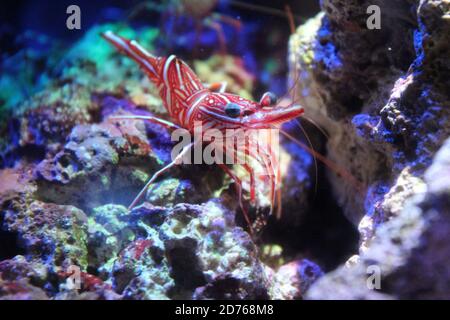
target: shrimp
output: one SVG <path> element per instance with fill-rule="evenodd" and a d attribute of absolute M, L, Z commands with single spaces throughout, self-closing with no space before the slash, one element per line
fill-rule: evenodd
<path fill-rule="evenodd" d="M 234 94 L 226 93 L 226 83 L 217 83 L 205 86 L 191 68 L 184 62 L 173 55 L 166 57 L 157 57 L 153 55 L 133 40 L 129 40 L 115 34 L 111 31 L 107 31 L 101 36 L 137 63 L 157 89 L 169 116 L 171 121 L 151 116 L 117 116 L 113 119 L 141 119 L 157 123 L 171 130 L 183 128 L 193 133 L 199 123 L 202 132 L 206 134 L 210 129 L 216 129 L 226 135 L 229 130 L 272 129 L 303 114 L 304 110 L 302 106 L 293 104 L 283 107 L 277 105 L 277 97 L 268 91 L 262 96 L 259 102 L 249 100 Z M 250 199 L 253 203 L 256 197 L 255 184 L 255 167 L 252 165 L 258 163 L 263 170 L 264 177 L 268 177 L 268 183 L 271 214 L 280 196 L 276 197 L 276 193 L 280 191 L 280 175 L 277 164 L 277 154 L 270 146 L 262 145 L 258 139 L 253 139 L 253 143 L 259 144 L 258 153 L 244 144 L 244 153 L 252 160 L 245 163 L 242 167 L 250 177 Z M 129 210 L 136 206 L 150 185 L 164 173 L 179 163 L 182 158 L 196 145 L 195 141 L 188 145 L 168 164 L 153 175 L 129 206 Z M 217 164 L 235 183 L 236 190 L 239 197 L 239 204 L 245 220 L 249 227 L 249 232 L 253 235 L 252 226 L 247 210 L 243 204 L 243 182 L 231 168 L 224 164 Z M 225 153 L 233 159 L 237 155 L 238 150 L 226 148 Z"/>

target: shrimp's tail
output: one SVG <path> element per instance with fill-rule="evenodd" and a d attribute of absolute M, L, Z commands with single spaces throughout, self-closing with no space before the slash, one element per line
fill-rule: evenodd
<path fill-rule="evenodd" d="M 107 31 L 101 34 L 101 36 L 113 45 L 119 50 L 136 62 L 143 69 L 153 82 L 157 82 L 159 80 L 158 71 L 161 58 L 155 56 L 150 53 L 144 48 L 140 45 L 134 40 L 129 40 L 118 35 L 117 35 L 111 31 Z"/>

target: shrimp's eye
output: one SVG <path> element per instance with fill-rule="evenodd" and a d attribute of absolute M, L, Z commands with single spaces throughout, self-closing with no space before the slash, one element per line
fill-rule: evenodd
<path fill-rule="evenodd" d="M 269 107 L 275 105 L 277 101 L 277 97 L 274 93 L 270 92 L 266 92 L 261 98 L 260 101 L 260 105 L 263 107 Z"/>
<path fill-rule="evenodd" d="M 228 103 L 225 107 L 225 111 L 226 115 L 232 118 L 234 118 L 239 117 L 241 112 L 241 108 L 238 104 L 234 103 Z"/>

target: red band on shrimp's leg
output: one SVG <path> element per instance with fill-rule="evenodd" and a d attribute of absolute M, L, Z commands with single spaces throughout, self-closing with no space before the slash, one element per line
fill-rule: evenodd
<path fill-rule="evenodd" d="M 243 152 L 239 152 L 236 150 L 232 150 L 233 159 L 235 159 L 239 161 L 238 159 L 242 159 L 244 163 L 241 163 L 242 166 L 247 172 L 250 176 L 250 200 L 252 204 L 255 204 L 256 200 L 256 190 L 255 175 L 254 170 L 248 162 L 248 156 L 250 155 L 250 151 L 247 147 Z M 226 150 L 224 151 L 228 152 L 230 151 Z"/>
<path fill-rule="evenodd" d="M 274 175 L 274 182 L 275 180 L 274 189 L 274 195 L 273 200 L 274 206 L 275 204 L 277 208 L 276 217 L 279 219 L 281 216 L 281 211 L 282 207 L 281 202 L 281 172 L 277 154 L 273 151 L 269 143 L 267 146 L 267 150 L 263 149 L 263 150 L 267 152 L 267 155 L 269 159 L 272 171 Z"/>
<path fill-rule="evenodd" d="M 265 171 L 264 175 L 269 177 L 270 191 L 270 195 L 271 207 L 270 214 L 272 214 L 273 208 L 275 205 L 275 192 L 277 184 L 275 173 L 274 169 L 272 165 L 272 161 L 271 156 L 267 151 L 262 145 L 259 145 L 258 149 L 259 151 L 258 155 L 254 155 L 250 154 L 250 156 L 252 156 L 260 162 L 263 167 Z"/>
<path fill-rule="evenodd" d="M 239 204 L 243 214 L 245 220 L 249 228 L 249 232 L 252 238 L 253 238 L 254 234 L 252 224 L 250 220 L 248 212 L 243 203 L 242 184 L 242 182 L 239 177 L 236 176 L 229 167 L 224 164 L 218 164 L 219 167 L 227 174 L 232 178 L 235 183 L 235 187 L 238 194 L 239 200 Z"/>
<path fill-rule="evenodd" d="M 254 171 L 251 166 L 246 163 L 243 166 L 245 170 L 249 173 L 250 177 L 250 199 L 252 204 L 255 204 L 256 200 L 256 189 L 255 182 Z"/>

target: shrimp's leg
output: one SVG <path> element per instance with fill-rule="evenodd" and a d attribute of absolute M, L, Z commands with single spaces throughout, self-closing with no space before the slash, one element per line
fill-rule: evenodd
<path fill-rule="evenodd" d="M 252 204 L 255 204 L 256 196 L 256 188 L 255 177 L 255 173 L 252 167 L 249 165 L 248 160 L 246 156 L 250 156 L 250 150 L 245 150 L 241 151 L 234 151 L 232 156 L 236 155 L 238 160 L 239 159 L 244 161 L 241 165 L 246 172 L 250 175 L 250 200 Z"/>
<path fill-rule="evenodd" d="M 253 158 L 261 164 L 264 170 L 264 175 L 269 176 L 270 186 L 270 196 L 271 206 L 270 215 L 272 212 L 272 210 L 275 203 L 275 194 L 276 184 L 277 184 L 274 170 L 272 162 L 272 158 L 265 148 L 262 147 L 262 145 L 259 145 L 259 150 L 258 154 L 254 154 L 253 152 L 249 151 L 249 156 Z"/>
<path fill-rule="evenodd" d="M 255 204 L 256 200 L 256 193 L 255 182 L 254 171 L 249 164 L 245 163 L 243 166 L 245 170 L 249 173 L 250 177 L 250 199 L 252 204 Z"/>
<path fill-rule="evenodd" d="M 171 168 L 176 165 L 180 163 L 182 159 L 187 153 L 194 146 L 195 142 L 193 142 L 188 145 L 184 147 L 182 151 L 177 155 L 173 161 L 155 173 L 153 175 L 143 188 L 135 198 L 128 208 L 128 210 L 130 210 L 134 208 L 137 203 L 142 197 L 143 195 L 149 187 L 158 177 Z"/>
<path fill-rule="evenodd" d="M 250 143 L 250 145 L 257 145 L 260 152 L 255 153 L 256 150 L 254 150 L 251 148 L 247 148 L 240 152 L 236 152 L 238 159 L 243 159 L 242 167 L 249 173 L 250 177 L 250 197 L 253 204 L 255 203 L 256 195 L 256 190 L 255 171 L 249 162 L 249 159 L 253 159 L 261 165 L 264 171 L 263 176 L 269 176 L 270 183 L 271 189 L 270 195 L 271 205 L 271 213 L 274 201 L 274 196 L 273 196 L 276 185 L 274 178 L 274 172 L 270 155 L 268 153 L 257 140 L 253 139 Z"/>
<path fill-rule="evenodd" d="M 162 125 L 167 128 L 175 130 L 176 129 L 180 129 L 181 127 L 169 121 L 155 117 L 151 116 L 131 115 L 127 116 L 127 115 L 120 116 L 122 115 L 117 115 L 119 116 L 113 116 L 109 117 L 109 119 L 114 120 L 147 120 L 154 123 Z"/>
<path fill-rule="evenodd" d="M 241 209 L 243 213 L 244 218 L 246 222 L 249 227 L 249 232 L 252 237 L 253 237 L 253 232 L 252 223 L 251 223 L 247 209 L 244 206 L 242 199 L 243 199 L 242 190 L 242 182 L 240 178 L 235 175 L 229 167 L 224 164 L 218 164 L 218 166 L 224 170 L 226 174 L 227 174 L 234 180 L 239 199 L 239 204 Z"/>
<path fill-rule="evenodd" d="M 277 208 L 276 216 L 278 220 L 279 219 L 281 218 L 282 202 L 281 204 L 281 190 L 280 186 L 281 182 L 281 173 L 280 166 L 277 159 L 277 156 L 272 149 L 270 145 L 267 145 L 267 150 L 264 150 L 267 152 L 267 156 L 272 167 L 273 179 L 274 183 L 272 188 L 274 193 L 273 199 L 273 203 L 276 204 Z"/>

